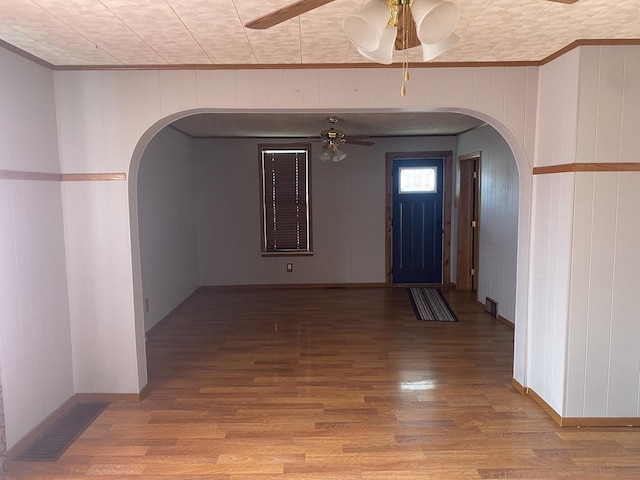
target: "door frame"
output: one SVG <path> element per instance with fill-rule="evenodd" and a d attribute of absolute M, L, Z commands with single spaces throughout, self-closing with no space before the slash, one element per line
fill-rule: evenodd
<path fill-rule="evenodd" d="M 385 233 L 385 285 L 392 285 L 392 238 L 393 182 L 392 173 L 394 160 L 413 159 L 443 158 L 444 169 L 443 208 L 443 260 L 442 269 L 444 286 L 449 286 L 451 282 L 450 268 L 451 238 L 452 185 L 453 175 L 453 151 L 421 151 L 419 152 L 386 152 L 385 157 L 386 164 L 385 173 Z"/>
<path fill-rule="evenodd" d="M 457 204 L 458 208 L 457 223 L 456 256 L 456 290 L 477 291 L 479 282 L 479 262 L 481 195 L 481 151 L 458 156 L 458 191 Z M 462 190 L 462 165 L 477 162 L 476 167 L 475 190 L 472 188 L 466 192 Z M 465 213 L 459 206 L 464 203 L 463 197 L 470 207 Z M 475 216 L 476 224 L 474 228 L 471 223 Z M 469 272 L 468 276 L 463 272 Z"/>

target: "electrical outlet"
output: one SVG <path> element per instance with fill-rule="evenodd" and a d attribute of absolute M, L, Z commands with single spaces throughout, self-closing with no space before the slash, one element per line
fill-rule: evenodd
<path fill-rule="evenodd" d="M 287 263 L 286 267 L 286 271 L 289 272 L 293 272 L 293 264 L 291 263 Z"/>
<path fill-rule="evenodd" d="M 145 312 L 149 312 L 150 306 L 149 298 L 145 298 L 144 301 L 144 310 Z"/>

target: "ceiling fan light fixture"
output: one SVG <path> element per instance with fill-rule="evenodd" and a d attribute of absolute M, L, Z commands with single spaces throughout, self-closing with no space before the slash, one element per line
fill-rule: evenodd
<path fill-rule="evenodd" d="M 452 33 L 449 37 L 439 42 L 433 44 L 429 44 L 423 43 L 422 45 L 423 57 L 423 61 L 429 61 L 439 56 L 458 42 L 459 38 L 456 34 Z"/>
<path fill-rule="evenodd" d="M 397 27 L 393 27 L 388 25 L 382 31 L 378 48 L 370 51 L 359 48 L 357 50 L 363 57 L 381 64 L 390 65 L 393 61 L 393 56 L 395 43 L 397 32 Z"/>
<path fill-rule="evenodd" d="M 322 150 L 318 157 L 321 161 L 327 161 L 338 162 L 343 160 L 347 157 L 346 153 L 339 148 L 338 144 L 333 141 L 330 141 L 322 146 Z"/>
<path fill-rule="evenodd" d="M 345 159 L 347 155 L 346 154 L 345 152 L 338 148 L 334 153 L 330 160 L 333 162 L 339 162 Z"/>
<path fill-rule="evenodd" d="M 369 0 L 357 13 L 346 16 L 343 22 L 343 26 L 345 33 L 351 42 L 357 47 L 365 51 L 375 51 L 379 46 L 383 32 L 389 21 L 390 15 L 390 9 L 385 0 Z"/>
<path fill-rule="evenodd" d="M 435 44 L 448 38 L 453 32 L 459 21 L 460 13 L 457 4 L 449 1 L 439 0 L 413 0 L 411 6 L 411 10 L 416 26 L 417 36 L 421 43 L 426 44 Z"/>

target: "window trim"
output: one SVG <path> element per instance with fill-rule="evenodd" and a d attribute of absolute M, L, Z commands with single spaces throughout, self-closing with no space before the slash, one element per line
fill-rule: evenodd
<path fill-rule="evenodd" d="M 307 143 L 299 143 L 294 144 L 258 144 L 259 162 L 260 206 L 260 254 L 264 257 L 281 257 L 310 256 L 314 255 L 313 248 L 312 221 L 311 186 L 311 144 Z M 265 152 L 270 150 L 281 151 L 283 152 L 301 150 L 305 151 L 306 173 L 306 213 L 307 248 L 299 250 L 275 250 L 271 251 L 267 250 L 266 218 L 267 218 L 265 187 L 266 183 L 265 172 Z"/>

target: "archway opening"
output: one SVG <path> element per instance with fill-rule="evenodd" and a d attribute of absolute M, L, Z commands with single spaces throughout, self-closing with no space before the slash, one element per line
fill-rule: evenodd
<path fill-rule="evenodd" d="M 365 248 L 354 248 L 365 244 L 358 236 L 360 232 L 343 226 L 353 222 L 345 213 L 363 206 L 365 201 L 368 208 L 377 203 L 371 189 L 354 194 L 356 186 L 365 188 L 379 181 L 371 150 L 353 151 L 348 160 L 321 170 L 316 167 L 314 195 L 315 222 L 326 222 L 330 212 L 342 212 L 330 220 L 339 222 L 331 231 L 345 231 L 346 244 L 332 243 L 326 237 L 328 251 L 337 252 L 334 260 L 318 256 L 324 267 L 314 269 L 313 260 L 302 259 L 298 270 L 308 273 L 293 278 L 273 259 L 264 262 L 259 259 L 259 249 L 249 246 L 258 239 L 257 228 L 258 194 L 242 184 L 247 178 L 254 183 L 258 180 L 256 147 L 260 138 L 192 138 L 166 127 L 176 119 L 204 113 L 222 118 L 229 113 L 202 109 L 178 113 L 159 121 L 142 136 L 132 159 L 129 179 L 134 285 L 139 371 L 146 372 L 146 357 L 144 353 L 144 334 L 194 289 L 201 285 L 232 285 L 256 283 L 351 283 L 384 282 L 384 254 L 381 258 L 379 272 L 368 258 L 376 257 L 376 242 L 369 241 Z M 433 113 L 455 112 L 479 118 L 509 146 L 518 171 L 517 233 L 516 238 L 514 320 L 516 327 L 516 350 L 514 356 L 514 377 L 524 385 L 526 340 L 531 175 L 525 153 L 520 143 L 504 124 L 478 112 L 456 108 L 438 110 Z M 187 256 L 171 258 L 179 263 L 182 268 L 181 285 L 169 284 L 151 287 L 148 278 L 168 277 L 161 272 L 149 270 L 147 266 L 154 263 L 145 257 L 149 251 L 144 239 L 154 235 L 167 241 L 157 250 L 176 249 L 176 245 L 193 245 L 182 249 Z M 140 222 L 148 203 L 140 203 L 140 193 L 149 191 L 161 201 L 174 227 L 168 230 L 183 232 L 181 237 L 160 235 L 159 227 Z M 253 218 L 254 225 L 240 235 L 219 235 L 220 231 L 229 231 L 221 222 L 224 213 L 217 211 L 207 224 L 198 223 L 204 215 L 197 205 L 231 202 L 238 211 L 226 219 L 238 223 Z M 169 174 L 170 168 L 164 170 L 164 183 L 154 183 L 151 176 L 145 179 L 153 170 L 149 157 L 151 153 L 165 163 L 165 167 L 184 167 Z M 161 196 L 172 189 L 184 192 L 191 190 L 198 197 L 172 202 L 167 200 L 172 195 Z M 367 224 L 367 218 L 358 217 L 362 233 L 376 231 L 375 222 Z M 441 149 L 433 136 L 422 140 L 421 149 Z M 391 139 L 376 139 L 377 148 L 393 151 L 399 148 L 390 146 Z M 228 175 L 223 183 L 207 189 L 206 179 Z M 190 166 L 171 163 L 172 159 L 189 156 Z M 233 197 L 235 189 L 248 193 L 240 204 Z M 176 263 L 164 262 L 165 271 L 176 272 Z M 269 141 L 291 142 L 292 138 L 283 136 Z M 339 264 L 349 264 L 350 272 L 339 271 Z M 195 209 L 195 215 L 184 215 L 191 203 Z M 411 150 L 418 147 L 407 146 L 408 138 L 402 138 L 403 148 Z M 227 263 L 220 263 L 220 252 L 226 252 Z M 212 155 L 223 160 L 211 162 Z M 241 156 L 247 161 L 239 165 Z M 326 224 L 316 230 L 322 232 Z M 379 155 L 383 164 L 385 155 Z M 380 244 L 385 242 L 382 234 Z M 331 268 L 331 261 L 337 265 Z"/>

